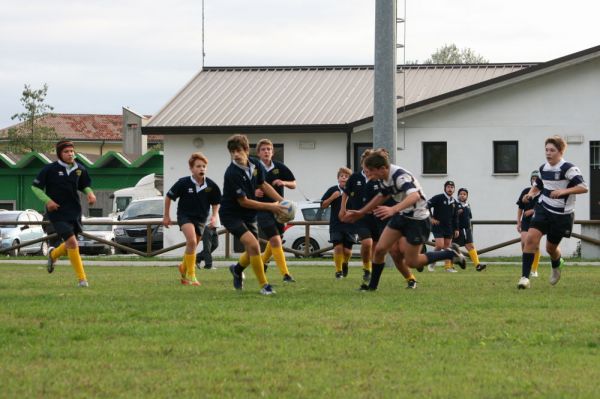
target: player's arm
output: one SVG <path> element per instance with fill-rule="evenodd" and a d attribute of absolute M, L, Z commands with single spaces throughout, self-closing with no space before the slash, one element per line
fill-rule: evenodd
<path fill-rule="evenodd" d="M 40 188 L 36 186 L 31 186 L 31 188 L 36 197 L 41 201 L 42 201 L 49 212 L 52 212 L 58 209 L 59 205 L 55 202 Z"/>
<path fill-rule="evenodd" d="M 263 182 L 259 187 L 263 192 L 265 194 L 270 198 L 278 202 L 283 201 L 283 197 L 268 183 L 267 182 Z"/>
<path fill-rule="evenodd" d="M 355 210 L 347 211 L 343 221 L 347 223 L 352 223 L 370 213 L 390 198 L 390 195 L 385 195 L 379 192 L 375 197 L 359 210 Z M 378 217 L 380 216 L 376 214 Z"/>
<path fill-rule="evenodd" d="M 170 227 L 172 220 L 171 222 L 170 213 L 170 208 L 172 200 L 169 196 L 165 196 L 164 210 L 164 214 L 163 218 L 162 225 L 168 228 Z"/>
<path fill-rule="evenodd" d="M 340 191 L 336 190 L 326 199 L 322 201 L 321 206 L 322 209 L 328 208 L 334 200 L 341 196 Z"/>
<path fill-rule="evenodd" d="M 378 206 L 374 212 L 377 217 L 383 219 L 389 218 L 403 210 L 414 205 L 414 204 L 420 200 L 421 196 L 419 191 L 414 191 L 406 196 L 402 201 L 390 207 L 384 206 Z"/>
<path fill-rule="evenodd" d="M 219 208 L 220 210 L 220 204 L 218 203 L 211 205 L 212 209 L 212 214 L 210 220 L 208 224 L 211 227 L 216 228 L 218 223 L 217 223 Z"/>
<path fill-rule="evenodd" d="M 583 194 L 588 192 L 588 189 L 586 185 L 582 184 L 576 186 L 565 189 L 555 190 L 550 193 L 550 197 L 553 198 L 558 198 L 565 197 L 572 194 Z"/>
<path fill-rule="evenodd" d="M 252 209 L 256 210 L 267 211 L 275 213 L 275 214 L 284 213 L 286 209 L 286 207 L 280 205 L 279 202 L 268 202 L 270 203 L 256 201 L 244 196 L 237 198 L 239 205 L 244 208 Z M 268 186 L 274 191 L 270 185 Z"/>
<path fill-rule="evenodd" d="M 347 212 L 347 207 L 346 209 L 347 204 L 348 196 L 345 191 L 342 194 L 341 204 L 340 209 L 338 216 L 339 220 L 343 220 Z"/>
<path fill-rule="evenodd" d="M 273 179 L 272 185 L 278 187 L 282 186 L 282 187 L 290 189 L 294 189 L 298 186 L 297 185 L 295 180 L 287 180 L 275 179 L 274 181 Z"/>

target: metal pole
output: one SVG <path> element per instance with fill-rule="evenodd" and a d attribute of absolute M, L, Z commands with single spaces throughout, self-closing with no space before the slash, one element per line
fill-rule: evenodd
<path fill-rule="evenodd" d="M 396 72 L 396 0 L 376 0 L 375 20 L 375 58 L 374 81 L 374 110 L 373 143 L 375 148 L 383 147 L 387 149 L 390 155 L 390 161 L 395 164 L 397 145 L 397 121 L 396 98 L 396 86 L 395 82 Z"/>

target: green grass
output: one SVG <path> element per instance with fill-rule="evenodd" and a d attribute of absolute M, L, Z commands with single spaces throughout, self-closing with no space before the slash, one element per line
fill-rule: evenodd
<path fill-rule="evenodd" d="M 442 272 L 417 274 L 419 289 L 407 290 L 397 271 L 387 268 L 377 293 L 357 293 L 361 269 L 351 268 L 348 280 L 334 281 L 332 267 L 299 266 L 291 269 L 299 283 L 283 286 L 278 275 L 270 269 L 269 275 L 279 294 L 272 297 L 260 296 L 254 275 L 248 270 L 245 292 L 234 292 L 227 268 L 199 272 L 203 287 L 181 287 L 175 267 L 87 267 L 91 288 L 77 289 L 73 271 L 61 266 L 50 276 L 39 266 L 0 265 L 0 396 L 4 398 L 130 397 L 139 398 L 193 397 L 388 398 L 404 397 L 463 398 L 597 397 L 600 374 L 600 267 L 567 267 L 558 286 L 548 286 L 548 265 L 541 270 L 541 277 L 532 281 L 532 289 L 519 292 L 515 287 L 520 274 L 517 266 L 493 266 L 481 274 L 471 270 L 450 275 Z"/>

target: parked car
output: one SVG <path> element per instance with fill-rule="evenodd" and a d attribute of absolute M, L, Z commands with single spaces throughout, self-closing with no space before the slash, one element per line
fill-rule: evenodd
<path fill-rule="evenodd" d="M 297 209 L 294 221 L 324 221 L 329 222 L 331 208 L 321 209 L 320 202 L 298 202 Z M 286 246 L 299 251 L 304 251 L 305 245 L 305 225 L 287 225 L 283 237 Z M 309 247 L 309 251 L 312 252 L 331 245 L 329 242 L 329 224 L 325 225 L 310 225 Z M 298 254 L 296 257 L 300 257 Z"/>
<path fill-rule="evenodd" d="M 1 244 L 0 248 L 4 249 L 23 242 L 40 238 L 45 235 L 44 231 L 41 225 L 30 225 L 29 221 L 41 222 L 43 218 L 41 214 L 34 210 L 29 209 L 25 210 L 10 211 L 6 210 L 0 211 L 0 226 Z M 20 254 L 40 254 L 46 256 L 48 252 L 48 245 L 46 240 L 38 243 L 12 250 L 7 253 L 11 256 L 16 256 Z"/>
<path fill-rule="evenodd" d="M 120 221 L 133 221 L 154 222 L 158 223 L 162 222 L 164 211 L 164 198 L 157 196 L 132 201 L 127 207 L 119 218 Z M 143 225 L 126 225 L 118 226 L 114 229 L 115 241 L 120 244 L 136 249 L 145 251 L 147 247 L 147 228 L 145 224 Z M 152 239 L 151 244 L 152 250 L 163 249 L 163 226 L 158 224 L 152 225 Z"/>
<path fill-rule="evenodd" d="M 103 225 L 93 225 L 88 223 L 93 222 L 113 222 L 115 219 L 108 217 L 93 217 L 91 218 L 87 218 L 83 220 L 83 231 L 88 234 L 95 236 L 108 241 L 114 241 L 115 238 L 114 231 L 115 226 L 111 224 Z M 80 253 L 92 254 L 105 253 L 103 254 L 114 255 L 115 253 L 115 247 L 81 236 L 78 236 L 78 242 Z"/>

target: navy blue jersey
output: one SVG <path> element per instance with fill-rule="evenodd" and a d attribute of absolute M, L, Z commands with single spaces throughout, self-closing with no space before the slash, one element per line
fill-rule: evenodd
<path fill-rule="evenodd" d="M 43 190 L 59 207 L 56 211 L 48 212 L 48 218 L 51 222 L 64 221 L 74 221 L 80 219 L 82 210 L 78 191 L 82 191 L 86 188 L 91 186 L 91 180 L 85 167 L 77 162 L 69 169 L 57 161 L 43 167 L 33 182 L 33 186 Z"/>
<path fill-rule="evenodd" d="M 380 180 L 371 179 L 367 181 L 365 192 L 365 204 L 369 203 L 370 201 L 380 193 L 384 196 L 382 184 Z M 397 202 L 391 197 L 385 201 L 383 205 L 388 206 L 394 206 Z"/>
<path fill-rule="evenodd" d="M 208 217 L 210 206 L 219 204 L 221 200 L 221 193 L 219 188 L 215 182 L 206 177 L 203 185 L 200 186 L 190 175 L 179 179 L 166 194 L 171 200 L 178 200 L 177 215 L 178 221 L 183 216 L 190 218 L 197 219 L 201 222 L 204 223 Z"/>
<path fill-rule="evenodd" d="M 457 201 L 452 197 L 448 198 L 445 193 L 441 193 L 434 196 L 427 202 L 427 206 L 431 212 L 431 216 L 439 221 L 441 226 L 449 227 L 455 230 L 458 228 L 457 211 Z"/>
<path fill-rule="evenodd" d="M 249 158 L 249 168 L 243 168 L 232 162 L 226 170 L 224 177 L 223 192 L 220 210 L 220 214 L 229 217 L 235 217 L 247 221 L 252 221 L 256 216 L 256 210 L 248 208 L 244 208 L 239 204 L 238 199 L 245 197 L 252 200 L 256 200 L 255 194 L 255 190 L 265 182 L 265 172 L 264 168 L 258 160 L 253 158 Z"/>
<path fill-rule="evenodd" d="M 457 201 L 458 226 L 459 229 L 471 228 L 471 224 L 472 214 L 470 204 Z"/>
<path fill-rule="evenodd" d="M 525 195 L 530 191 L 531 187 L 530 187 L 523 189 L 516 203 L 519 206 L 517 207 L 523 210 L 521 221 L 522 220 L 531 220 L 532 215 L 528 216 L 525 216 L 525 211 L 533 209 L 538 201 L 539 197 L 539 194 L 527 203 L 524 203 L 522 200 Z"/>
<path fill-rule="evenodd" d="M 350 225 L 342 222 L 339 219 L 339 214 L 341 207 L 341 201 L 342 197 L 341 195 L 330 203 L 331 208 L 330 217 L 329 231 L 334 232 L 347 231 Z M 337 191 L 341 194 L 343 190 L 338 186 L 340 185 L 336 185 L 329 188 L 321 198 L 321 203 L 327 199 Z"/>
<path fill-rule="evenodd" d="M 273 186 L 272 184 L 273 180 L 296 181 L 295 177 L 289 168 L 284 164 L 278 161 L 272 160 L 271 168 L 267 168 L 261 161 L 260 163 L 265 169 L 265 181 L 272 185 L 273 187 L 281 197 L 284 197 L 284 186 Z M 277 202 L 266 195 L 258 199 L 259 201 L 264 202 Z"/>
<path fill-rule="evenodd" d="M 345 187 L 343 191 L 347 196 L 346 209 L 351 210 L 358 210 L 362 208 L 367 202 L 367 181 L 366 177 L 362 171 L 352 174 L 347 181 Z"/>

